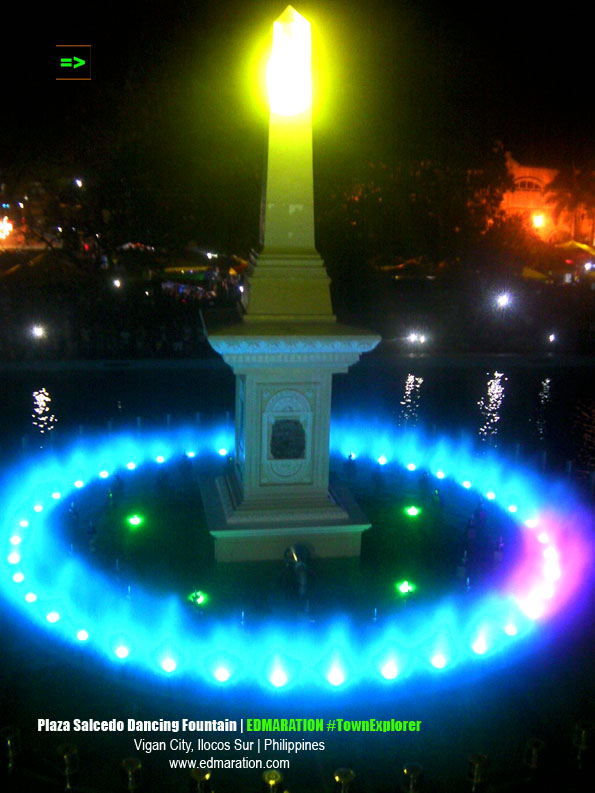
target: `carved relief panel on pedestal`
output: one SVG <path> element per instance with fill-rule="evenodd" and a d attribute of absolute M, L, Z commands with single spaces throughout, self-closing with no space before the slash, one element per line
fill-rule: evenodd
<path fill-rule="evenodd" d="M 267 386 L 262 392 L 261 484 L 307 484 L 312 482 L 312 453 L 313 423 L 315 394 L 312 386 L 305 386 L 303 390 L 283 388 L 275 392 L 274 387 Z"/>

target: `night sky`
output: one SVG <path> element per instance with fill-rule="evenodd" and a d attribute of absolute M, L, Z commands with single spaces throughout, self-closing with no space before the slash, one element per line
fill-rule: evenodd
<path fill-rule="evenodd" d="M 358 2 L 328 0 L 295 4 L 298 10 L 313 21 L 324 40 L 326 69 L 315 133 L 316 156 L 337 168 L 355 168 L 363 161 L 405 155 L 472 160 L 496 139 L 519 160 L 537 164 L 579 163 L 593 156 L 595 117 L 592 98 L 592 56 L 585 7 L 577 3 L 564 4 L 562 19 L 544 6 L 507 0 L 492 5 L 420 0 Z M 268 0 L 173 0 L 158 2 L 54 3 L 42 18 L 21 8 L 11 11 L 4 32 L 10 41 L 3 51 L 5 86 L 0 167 L 5 169 L 19 163 L 84 164 L 90 153 L 97 157 L 140 117 L 139 136 L 154 135 L 165 159 L 191 168 L 191 153 L 260 156 L 264 114 L 248 92 L 250 62 L 285 4 Z M 93 81 L 79 83 L 54 81 L 53 60 L 56 44 L 89 43 L 93 44 Z M 21 43 L 29 53 L 23 64 Z"/>

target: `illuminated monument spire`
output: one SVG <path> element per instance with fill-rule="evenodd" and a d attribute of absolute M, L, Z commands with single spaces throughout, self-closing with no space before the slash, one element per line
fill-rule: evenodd
<path fill-rule="evenodd" d="M 248 307 L 243 323 L 209 334 L 210 344 L 236 372 L 236 434 L 234 471 L 200 483 L 209 527 L 214 539 L 217 560 L 280 559 L 289 544 L 306 544 L 315 556 L 358 556 L 361 544 L 361 533 L 370 525 L 341 485 L 329 482 L 329 441 L 332 374 L 346 371 L 364 353 L 377 345 L 379 336 L 337 323 L 331 305 L 328 274 L 315 248 L 313 199 L 311 39 L 310 23 L 289 5 L 274 24 L 272 52 L 267 75 L 270 111 L 266 192 L 264 215 L 264 248 L 250 276 Z"/>
<path fill-rule="evenodd" d="M 252 278 L 249 308 L 247 320 L 311 318 L 317 321 L 334 321 L 329 290 L 329 280 L 322 261 L 315 248 L 314 223 L 312 124 L 311 24 L 289 5 L 274 24 L 272 51 L 267 71 L 267 84 L 270 108 L 266 190 L 264 201 L 264 247 Z"/>

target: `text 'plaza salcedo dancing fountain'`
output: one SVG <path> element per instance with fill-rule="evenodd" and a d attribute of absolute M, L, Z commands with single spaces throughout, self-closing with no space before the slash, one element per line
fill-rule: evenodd
<path fill-rule="evenodd" d="M 491 454 L 479 456 L 471 445 L 394 429 L 373 420 L 331 426 L 331 382 L 334 373 L 344 372 L 380 340 L 373 334 L 337 323 L 331 306 L 328 275 L 314 245 L 310 24 L 290 6 L 275 23 L 268 77 L 270 112 L 263 251 L 251 268 L 247 310 L 242 323 L 208 335 L 212 346 L 234 370 L 236 382 L 235 442 L 226 428 L 115 435 L 92 444 L 79 439 L 69 452 L 23 463 L 5 483 L 2 515 L 4 551 L 2 593 L 14 612 L 63 645 L 77 645 L 88 657 L 141 673 L 207 686 L 315 692 L 394 687 L 413 677 L 445 674 L 469 666 L 488 671 L 491 660 L 509 656 L 517 646 L 527 649 L 542 624 L 579 596 L 592 549 L 583 529 L 584 511 L 568 490 Z M 195 514 L 195 530 L 213 538 L 215 563 L 226 579 L 243 566 L 287 560 L 291 567 L 330 560 L 353 567 L 371 526 L 347 486 L 351 480 L 356 493 L 368 482 L 366 502 L 404 499 L 401 521 L 415 544 L 416 523 L 429 514 L 434 535 L 443 531 L 444 516 L 435 494 L 480 503 L 475 530 L 481 530 L 483 509 L 504 527 L 511 558 L 491 580 L 492 588 L 447 592 L 440 600 L 383 612 L 364 587 L 364 611 L 373 616 L 366 625 L 333 616 L 246 621 L 244 611 L 197 619 L 196 609 L 205 609 L 207 596 L 198 583 L 189 606 L 185 593 L 156 591 L 144 582 L 118 580 L 76 551 L 56 516 L 84 512 L 112 497 L 133 491 L 135 476 L 149 493 L 181 459 L 190 468 L 198 466 L 206 524 Z M 140 501 L 126 521 L 130 531 L 142 531 L 149 521 Z M 329 459 L 346 461 L 344 481 L 329 479 Z M 414 580 L 398 580 L 395 596 L 414 599 Z M 464 547 L 458 559 L 463 590 L 469 577 Z M 172 543 L 178 543 L 174 518 L 160 529 Z M 418 491 L 421 501 L 407 500 Z"/>

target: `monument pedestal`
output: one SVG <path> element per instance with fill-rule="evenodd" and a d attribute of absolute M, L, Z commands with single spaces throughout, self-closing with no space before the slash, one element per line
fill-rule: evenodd
<path fill-rule="evenodd" d="M 209 335 L 210 344 L 233 369 L 236 375 L 236 444 L 234 469 L 223 476 L 203 481 L 201 489 L 210 532 L 215 539 L 215 554 L 218 561 L 281 559 L 286 548 L 295 543 L 306 545 L 314 556 L 359 556 L 362 534 L 370 525 L 347 491 L 337 483 L 329 485 L 329 439 L 332 374 L 344 372 L 379 341 L 377 335 L 329 322 L 248 322 Z"/>

